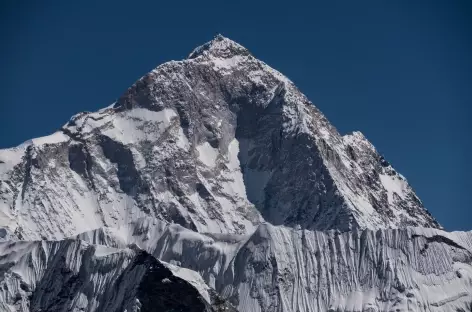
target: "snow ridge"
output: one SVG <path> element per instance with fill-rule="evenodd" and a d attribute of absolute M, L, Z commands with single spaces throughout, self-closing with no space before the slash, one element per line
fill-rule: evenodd
<path fill-rule="evenodd" d="M 341 233 L 333 230 L 325 232 L 292 229 L 262 223 L 252 235 L 219 235 L 195 233 L 178 225 L 167 225 L 157 220 L 141 220 L 122 231 L 123 244 L 137 244 L 160 259 L 179 266 L 190 268 L 200 273 L 209 286 L 215 289 L 242 311 L 455 311 L 468 305 L 472 300 L 471 290 L 472 274 L 472 232 L 455 232 L 449 233 L 436 229 L 415 228 L 376 230 L 364 230 Z M 82 233 L 79 238 L 98 244 L 114 240 L 112 232 L 108 235 L 102 236 L 91 233 Z"/>
<path fill-rule="evenodd" d="M 119 249 L 102 245 L 92 245 L 80 240 L 64 240 L 60 241 L 48 241 L 0 243 L 0 266 L 3 275 L 0 281 L 0 311 L 109 311 L 162 311 L 166 310 L 215 312 L 222 308 L 229 310 L 233 308 L 212 291 L 203 281 L 198 273 L 162 262 L 135 246 Z"/>

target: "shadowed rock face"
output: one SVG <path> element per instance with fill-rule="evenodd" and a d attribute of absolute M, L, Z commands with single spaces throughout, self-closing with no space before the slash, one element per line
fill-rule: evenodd
<path fill-rule="evenodd" d="M 134 265 L 144 265 L 147 269 L 139 285 L 137 293 L 137 297 L 141 305 L 140 311 L 145 312 L 176 311 L 187 311 L 191 312 L 210 311 L 205 302 L 196 289 L 185 281 L 173 275 L 170 270 L 166 268 L 161 264 L 156 259 L 145 252 L 140 253 L 135 261 Z"/>

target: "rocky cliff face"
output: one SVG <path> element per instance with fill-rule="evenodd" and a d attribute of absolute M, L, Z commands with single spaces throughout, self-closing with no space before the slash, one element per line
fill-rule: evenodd
<path fill-rule="evenodd" d="M 12 271 L 8 264 L 3 270 L 6 285 L 26 283 L 33 295 L 10 293 L 10 286 L 1 293 L 10 310 L 67 309 L 74 311 L 117 311 L 116 301 L 123 311 L 147 311 L 167 305 L 152 298 L 167 291 L 171 302 L 176 289 L 165 286 L 158 272 L 156 278 L 134 272 L 132 286 L 125 286 L 118 280 L 139 258 L 145 271 L 161 265 L 158 259 L 197 271 L 215 292 L 210 299 L 202 300 L 187 284 L 190 305 L 208 309 L 232 309 L 225 298 L 242 311 L 405 311 L 453 311 L 471 301 L 471 233 L 446 233 L 427 211 L 403 176 L 396 172 L 359 131 L 342 136 L 312 103 L 284 76 L 250 54 L 247 48 L 218 35 L 214 40 L 196 49 L 184 61 L 172 61 L 159 66 L 136 82 L 115 103 L 97 112 L 77 114 L 54 135 L 32 140 L 12 149 L 0 150 L 0 240 L 21 244 L 56 246 L 54 250 L 37 254 L 32 259 L 61 250 L 116 248 L 121 258 L 106 265 L 116 272 L 105 278 L 116 279 L 110 291 L 127 293 L 104 298 L 97 294 L 96 274 L 81 260 L 74 265 L 93 286 L 82 294 L 82 288 L 47 275 L 48 270 L 56 270 L 56 264 L 39 267 L 29 263 L 41 276 L 25 283 L 24 275 L 8 281 Z M 41 291 L 44 282 L 68 290 L 67 300 L 52 302 Z M 17 252 L 5 246 L 4 258 L 10 257 Z M 75 239 L 56 242 L 46 242 L 70 237 Z M 71 259 L 84 258 L 75 251 Z M 85 259 L 95 259 L 92 251 Z M 33 243 L 18 241 L 45 240 Z M 107 261 L 108 256 L 95 261 Z"/>

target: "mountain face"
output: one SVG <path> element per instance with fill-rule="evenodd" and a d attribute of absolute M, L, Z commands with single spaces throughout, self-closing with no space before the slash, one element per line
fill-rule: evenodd
<path fill-rule="evenodd" d="M 455 311 L 472 302 L 472 234 L 468 232 L 447 233 L 427 211 L 404 177 L 398 173 L 359 131 L 342 136 L 312 103 L 284 76 L 250 54 L 245 47 L 218 35 L 214 40 L 194 50 L 186 60 L 164 63 L 141 78 L 110 106 L 94 113 L 86 112 L 75 115 L 57 132 L 49 136 L 31 140 L 15 148 L 0 150 L 0 237 L 2 241 L 0 261 L 0 307 L 7 311 L 172 311 L 230 311 L 236 308 L 241 311 Z"/>
<path fill-rule="evenodd" d="M 356 228 L 385 228 L 408 226 L 439 227 L 438 223 L 428 214 L 408 184 L 359 132 L 342 137 L 318 110 L 296 88 L 289 80 L 254 57 L 244 48 L 229 39 L 219 37 L 192 52 L 186 61 L 164 63 L 139 80 L 114 105 L 95 113 L 82 113 L 75 116 L 57 133 L 13 149 L 1 151 L 1 195 L 2 227 L 10 237 L 29 239 L 48 238 L 58 239 L 103 226 L 113 226 L 149 215 L 199 232 L 232 233 L 242 234 L 251 232 L 263 219 L 275 225 L 298 226 L 315 230 L 337 229 L 344 231 Z M 58 218 L 50 219 L 52 213 Z"/>

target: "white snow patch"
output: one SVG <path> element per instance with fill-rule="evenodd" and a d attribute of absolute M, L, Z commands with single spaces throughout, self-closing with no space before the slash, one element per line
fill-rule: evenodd
<path fill-rule="evenodd" d="M 212 168 L 216 166 L 216 161 L 218 154 L 219 154 L 218 149 L 211 147 L 211 146 L 208 142 L 204 142 L 204 143 L 196 147 L 197 150 L 199 154 L 199 160 L 207 166 Z"/>
<path fill-rule="evenodd" d="M 23 158 L 25 150 L 24 148 L 16 147 L 18 148 L 13 148 L 0 150 L 0 178 L 1 180 L 6 179 L 8 179 L 8 177 L 3 175 L 8 173 L 11 169 L 22 161 L 22 156 Z"/>
<path fill-rule="evenodd" d="M 140 152 L 135 147 L 131 147 L 130 150 L 133 156 L 134 161 L 138 169 L 142 169 L 146 167 L 146 161 Z"/>
<path fill-rule="evenodd" d="M 180 148 L 186 150 L 186 151 L 189 150 L 190 145 L 188 140 L 184 133 L 182 128 L 181 127 L 178 129 L 178 133 L 176 145 Z"/>
<path fill-rule="evenodd" d="M 144 121 L 149 121 L 162 122 L 167 124 L 170 123 L 170 122 L 172 118 L 177 116 L 177 115 L 174 110 L 167 108 L 157 112 L 142 108 L 135 108 L 125 114 L 128 116 L 140 119 Z"/>
<path fill-rule="evenodd" d="M 245 58 L 244 57 L 237 55 L 230 58 L 225 59 L 221 58 L 216 58 L 212 59 L 214 65 L 214 69 L 217 70 L 228 70 L 234 67 L 239 66 L 237 65 L 245 60 Z"/>
<path fill-rule="evenodd" d="M 139 108 L 134 109 L 123 114 L 117 115 L 112 121 L 113 127 L 106 128 L 102 133 L 113 139 L 124 143 L 125 144 L 130 144 L 146 140 L 155 141 L 170 125 L 172 120 L 177 114 L 171 109 L 167 109 L 157 112 Z M 99 125 L 89 118 L 86 124 L 90 123 L 91 129 L 95 128 Z M 104 121 L 100 120 L 99 124 L 104 124 Z"/>
<path fill-rule="evenodd" d="M 208 292 L 209 288 L 204 281 L 200 274 L 192 270 L 184 268 L 168 263 L 160 261 L 161 263 L 171 270 L 174 275 L 188 282 L 197 289 L 200 294 L 207 302 L 207 303 L 211 303 L 210 296 Z"/>
<path fill-rule="evenodd" d="M 69 137 L 67 136 L 63 133 L 59 131 L 50 135 L 33 139 L 32 140 L 33 144 L 37 146 L 40 146 L 46 144 L 55 144 L 65 142 L 69 140 Z"/>
<path fill-rule="evenodd" d="M 402 198 L 404 198 L 405 191 L 407 186 L 404 180 L 402 180 L 395 176 L 391 176 L 384 174 L 380 174 L 379 177 L 381 182 L 388 194 L 388 199 L 390 204 L 393 205 L 394 203 L 393 193 L 395 193 L 401 197 Z"/>
<path fill-rule="evenodd" d="M 239 143 L 237 139 L 233 139 L 230 143 L 228 147 L 228 157 L 229 163 L 228 163 L 230 171 L 231 170 L 238 170 L 240 167 L 240 163 L 238 158 L 239 150 Z"/>
<path fill-rule="evenodd" d="M 221 183 L 225 193 L 233 198 L 239 199 L 246 199 L 246 188 L 244 182 L 243 176 L 241 172 L 239 158 L 238 159 L 239 149 L 239 143 L 237 139 L 233 139 L 230 143 L 228 147 L 228 153 L 227 157 L 228 159 L 227 164 L 229 171 L 224 173 L 225 178 L 228 182 Z"/>
<path fill-rule="evenodd" d="M 104 245 L 95 245 L 95 256 L 98 257 L 104 257 L 115 253 L 120 252 L 120 249 L 115 248 L 106 246 Z"/>

